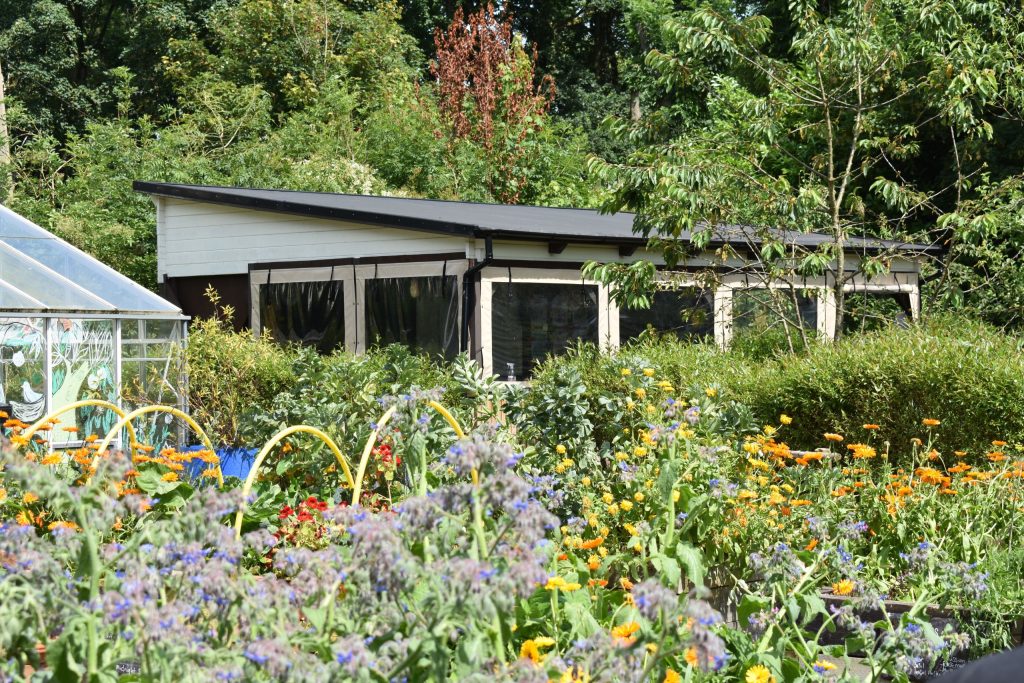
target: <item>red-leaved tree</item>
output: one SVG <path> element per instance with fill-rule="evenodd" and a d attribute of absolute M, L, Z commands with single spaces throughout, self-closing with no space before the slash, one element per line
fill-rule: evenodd
<path fill-rule="evenodd" d="M 517 203 L 527 180 L 521 160 L 527 152 L 523 144 L 529 136 L 543 126 L 555 94 L 554 80 L 548 75 L 535 82 L 536 53 L 528 56 L 513 31 L 510 18 L 497 19 L 492 4 L 466 17 L 460 7 L 446 31 L 439 29 L 435 32 L 436 60 L 430 68 L 437 81 L 439 106 L 453 140 L 470 139 L 485 150 L 491 167 L 488 175 L 491 192 L 503 202 Z"/>

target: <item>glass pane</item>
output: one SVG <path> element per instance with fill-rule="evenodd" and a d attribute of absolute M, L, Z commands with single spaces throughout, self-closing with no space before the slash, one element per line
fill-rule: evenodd
<path fill-rule="evenodd" d="M 620 340 L 624 342 L 629 339 L 636 338 L 649 327 L 657 332 L 674 334 L 680 339 L 692 339 L 696 341 L 704 341 L 714 336 L 713 293 L 691 288 L 655 291 L 651 307 L 647 309 L 636 309 L 620 308 L 619 320 Z"/>
<path fill-rule="evenodd" d="M 176 354 L 170 359 L 159 361 L 122 361 L 122 400 L 124 408 L 128 410 L 151 404 L 157 404 L 179 406 L 181 402 L 182 373 L 180 364 L 181 356 Z M 179 433 L 178 424 L 170 415 L 162 413 L 142 417 L 134 423 L 140 440 L 159 449 L 175 441 Z"/>
<path fill-rule="evenodd" d="M 44 323 L 43 319 L 18 318 L 0 318 L 0 403 L 11 406 L 11 415 L 27 423 L 33 423 L 45 414 L 45 360 Z"/>
<path fill-rule="evenodd" d="M 116 385 L 113 328 L 113 320 L 54 319 L 50 321 L 53 407 L 57 408 L 83 399 L 98 399 L 116 403 L 119 389 Z M 103 437 L 117 421 L 116 413 L 101 407 L 84 407 L 64 415 L 59 426 L 53 430 L 52 442 L 56 445 L 79 440 L 91 434 Z M 65 431 L 66 426 L 76 428 L 75 434 Z"/>
<path fill-rule="evenodd" d="M 35 260 L 85 288 L 120 311 L 129 311 L 178 313 L 178 308 L 154 294 L 140 285 L 55 237 L 48 240 L 17 238 L 5 238 L 4 242 L 15 250 Z M 31 297 L 36 295 L 30 290 L 25 290 Z"/>
<path fill-rule="evenodd" d="M 112 311 L 113 309 L 103 301 L 74 286 L 69 280 L 45 269 L 32 259 L 24 256 L 3 242 L 0 242 L 0 279 L 49 307 L 70 310 L 95 311 Z M 89 283 L 88 278 L 77 282 Z"/>
<path fill-rule="evenodd" d="M 177 339 L 179 335 L 180 325 L 180 321 L 172 320 L 147 319 L 143 321 L 145 332 L 145 338 L 152 340 L 156 339 L 160 340 L 173 339 Z"/>
<path fill-rule="evenodd" d="M 365 281 L 365 316 L 367 345 L 401 343 L 417 351 L 433 355 L 440 354 L 452 359 L 458 353 L 459 343 L 458 295 L 457 281 L 454 276 L 434 276 L 430 277 L 384 278 Z"/>
<path fill-rule="evenodd" d="M 530 376 L 534 366 L 549 354 L 557 354 L 575 340 L 598 342 L 598 286 L 571 284 L 512 283 L 492 285 L 492 359 L 494 372 L 503 378 L 521 380 Z"/>
<path fill-rule="evenodd" d="M 16 237 L 21 238 L 54 239 L 53 235 L 19 215 L 1 205 L 0 206 L 0 238 Z"/>
<path fill-rule="evenodd" d="M 140 339 L 140 326 L 142 325 L 142 321 L 136 320 L 121 320 L 121 336 L 122 340 L 136 340 Z"/>
<path fill-rule="evenodd" d="M 734 329 L 760 331 L 775 329 L 783 329 L 787 326 L 799 326 L 807 330 L 816 330 L 818 320 L 817 309 L 817 291 L 812 289 L 799 289 L 795 290 L 779 288 L 770 290 L 766 289 L 752 289 L 736 291 L 733 298 L 733 309 Z"/>
<path fill-rule="evenodd" d="M 273 338 L 280 343 L 296 342 L 304 345 L 316 347 L 320 353 L 329 353 L 344 345 L 344 308 L 343 285 L 342 281 L 322 281 L 316 282 L 274 283 L 261 285 L 260 290 L 261 325 L 263 330 L 269 331 Z"/>

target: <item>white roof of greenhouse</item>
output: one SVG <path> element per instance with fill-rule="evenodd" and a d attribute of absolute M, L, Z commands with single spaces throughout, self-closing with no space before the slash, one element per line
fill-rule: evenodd
<path fill-rule="evenodd" d="M 72 313 L 122 315 L 143 317 L 180 318 L 183 314 L 178 307 L 0 204 L 0 316 L 15 312 L 65 314 Z"/>

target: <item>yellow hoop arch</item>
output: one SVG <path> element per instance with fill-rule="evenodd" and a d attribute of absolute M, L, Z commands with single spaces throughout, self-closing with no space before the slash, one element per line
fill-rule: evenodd
<path fill-rule="evenodd" d="M 150 405 L 135 410 L 123 416 L 120 420 L 107 434 L 95 454 L 97 458 L 104 453 L 113 439 L 125 426 L 130 424 L 133 419 L 145 414 L 159 412 L 168 413 L 185 421 L 189 426 L 200 438 L 204 446 L 213 453 L 216 453 L 211 441 L 199 425 L 186 413 L 175 407 L 159 405 Z M 223 477 L 218 459 L 216 467 L 217 482 L 219 488 L 223 487 Z"/>
<path fill-rule="evenodd" d="M 352 501 L 353 505 L 357 504 L 362 489 L 362 485 L 370 455 L 382 429 L 386 426 L 395 414 L 396 406 L 392 406 L 385 412 L 377 422 L 375 428 L 365 443 L 358 466 Z M 442 405 L 436 401 L 430 400 L 426 404 L 435 410 L 453 429 L 459 439 L 465 438 L 466 434 L 461 426 L 451 413 Z"/>
<path fill-rule="evenodd" d="M 242 488 L 242 502 L 236 514 L 234 525 L 236 537 L 240 537 L 245 505 L 263 461 L 277 444 L 289 436 L 296 433 L 307 433 L 318 437 L 332 452 L 336 460 L 341 467 L 349 486 L 355 486 L 348 463 L 333 440 L 326 434 L 317 428 L 305 425 L 295 425 L 280 431 L 267 442 L 256 457 Z"/>
<path fill-rule="evenodd" d="M 21 437 L 26 440 L 26 445 L 30 445 L 33 435 L 44 425 L 66 413 L 82 407 L 96 406 L 105 408 L 117 414 L 120 418 L 124 418 L 126 414 L 120 407 L 113 403 L 98 399 L 87 399 L 68 404 L 47 414 L 38 420 L 22 433 Z M 134 449 L 138 444 L 137 436 L 134 426 L 128 424 L 131 444 Z"/>

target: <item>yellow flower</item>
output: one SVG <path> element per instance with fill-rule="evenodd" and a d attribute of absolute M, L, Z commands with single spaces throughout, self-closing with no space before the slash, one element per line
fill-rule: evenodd
<path fill-rule="evenodd" d="M 643 375 L 648 378 L 653 377 L 655 373 L 654 369 L 650 368 L 645 368 L 643 371 Z"/>
<path fill-rule="evenodd" d="M 20 511 L 14 520 L 21 526 L 28 526 L 32 524 L 32 521 L 25 511 Z"/>
<path fill-rule="evenodd" d="M 833 592 L 835 595 L 844 596 L 852 594 L 856 586 L 855 582 L 849 579 L 844 579 L 837 582 L 832 585 Z"/>
<path fill-rule="evenodd" d="M 611 629 L 611 634 L 615 640 L 625 644 L 631 644 L 635 639 L 634 634 L 640 629 L 640 625 L 634 621 L 630 621 Z"/>
<path fill-rule="evenodd" d="M 941 421 L 933 418 L 926 418 L 921 421 L 924 426 L 933 427 L 941 425 Z"/>
<path fill-rule="evenodd" d="M 635 501 L 639 503 L 644 501 L 645 497 L 643 493 L 642 492 L 638 492 L 634 494 L 634 501 Z"/>
<path fill-rule="evenodd" d="M 574 582 L 568 582 L 563 578 L 559 576 L 550 577 L 545 585 L 545 590 L 561 590 L 564 592 L 572 592 L 581 588 L 581 584 Z"/>
<path fill-rule="evenodd" d="M 7 493 L 5 489 L 0 488 L 0 502 L 2 502 L 6 499 L 7 495 Z"/>
<path fill-rule="evenodd" d="M 775 678 L 769 669 L 763 665 L 758 664 L 752 667 L 746 671 L 744 679 L 745 683 L 775 683 Z"/>
<path fill-rule="evenodd" d="M 619 511 L 619 505 L 614 503 L 607 507 L 607 510 L 610 515 L 617 515 Z"/>
<path fill-rule="evenodd" d="M 637 388 L 634 392 L 637 397 L 642 400 L 646 397 L 646 391 L 645 389 L 641 387 L 642 388 Z"/>
<path fill-rule="evenodd" d="M 832 442 L 842 442 L 844 438 L 840 435 L 835 433 L 825 433 L 824 436 L 825 439 Z"/>
<path fill-rule="evenodd" d="M 673 669 L 668 669 L 666 673 L 662 683 L 681 683 L 682 679 L 681 675 Z"/>
<path fill-rule="evenodd" d="M 536 637 L 538 638 L 529 639 L 523 642 L 520 649 L 520 658 L 528 659 L 535 664 L 539 664 L 543 657 L 541 651 L 542 649 L 551 647 L 556 644 L 555 640 L 549 637 Z"/>
<path fill-rule="evenodd" d="M 31 492 L 28 492 L 23 495 L 22 500 L 22 504 L 29 505 L 39 500 L 39 497 L 35 494 Z"/>
<path fill-rule="evenodd" d="M 672 490 L 672 499 L 673 503 L 677 503 L 680 499 L 680 491 L 676 490 Z"/>
<path fill-rule="evenodd" d="M 792 417 L 785 414 L 780 414 L 779 420 L 782 425 L 790 425 L 793 421 Z"/>
<path fill-rule="evenodd" d="M 774 435 L 777 433 L 777 429 L 773 426 L 769 425 L 765 425 L 763 429 L 763 433 L 769 437 Z"/>
<path fill-rule="evenodd" d="M 827 671 L 831 671 L 836 669 L 837 665 L 827 660 L 820 659 L 815 661 L 811 668 L 820 673 L 823 673 Z"/>
<path fill-rule="evenodd" d="M 746 500 L 755 498 L 758 496 L 755 492 L 745 489 L 741 489 L 738 493 L 737 497 L 741 500 Z"/>
<path fill-rule="evenodd" d="M 610 504 L 614 502 L 614 496 L 610 492 L 606 492 L 602 495 L 602 499 L 605 504 Z"/>
<path fill-rule="evenodd" d="M 557 454 L 560 455 L 564 455 L 567 451 L 566 447 L 562 444 L 558 444 L 555 448 Z"/>
<path fill-rule="evenodd" d="M 746 441 L 743 446 L 743 450 L 751 456 L 759 454 L 760 450 L 760 446 L 757 442 L 753 441 Z"/>
<path fill-rule="evenodd" d="M 173 482 L 178 480 L 178 475 L 174 472 L 167 472 L 161 477 L 162 481 L 169 482 Z"/>
<path fill-rule="evenodd" d="M 768 503 L 772 505 L 780 505 L 786 501 L 786 498 L 777 492 L 772 492 L 769 497 Z"/>
<path fill-rule="evenodd" d="M 61 461 L 61 456 L 55 453 L 45 457 L 40 461 L 42 465 L 47 466 L 58 465 Z"/>
<path fill-rule="evenodd" d="M 620 371 L 620 375 L 624 377 L 630 376 L 632 374 L 631 369 L 627 368 L 622 368 Z"/>
<path fill-rule="evenodd" d="M 641 446 L 638 446 L 633 449 L 634 456 L 639 457 L 644 457 L 647 453 L 647 449 Z"/>
<path fill-rule="evenodd" d="M 558 683 L 590 683 L 591 679 L 590 675 L 579 665 L 574 665 L 567 669 L 561 676 Z"/>
<path fill-rule="evenodd" d="M 705 393 L 707 397 L 712 398 L 716 397 L 718 393 L 717 388 L 710 387 L 705 389 Z"/>
<path fill-rule="evenodd" d="M 615 458 L 620 461 L 624 461 L 628 459 L 628 454 L 622 451 L 617 451 L 615 454 Z"/>
<path fill-rule="evenodd" d="M 698 666 L 698 659 L 697 652 L 695 648 L 691 646 L 687 648 L 684 654 L 684 659 L 689 666 L 695 668 Z"/>
<path fill-rule="evenodd" d="M 588 476 L 584 476 L 581 480 L 581 484 L 585 487 L 589 487 L 591 484 L 591 478 Z"/>
<path fill-rule="evenodd" d="M 56 521 L 48 524 L 48 530 L 52 531 L 59 528 L 75 532 L 80 531 L 79 525 L 72 521 Z"/>
<path fill-rule="evenodd" d="M 623 499 L 619 504 L 619 507 L 624 511 L 629 512 L 633 507 L 632 501 Z"/>

